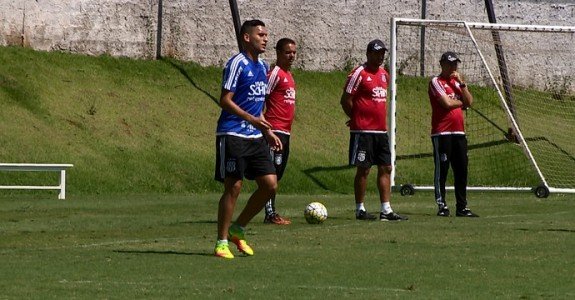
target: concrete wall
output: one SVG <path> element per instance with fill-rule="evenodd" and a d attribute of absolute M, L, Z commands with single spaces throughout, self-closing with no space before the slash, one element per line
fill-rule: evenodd
<path fill-rule="evenodd" d="M 50 0 L 0 0 L 0 45 L 22 45 L 41 50 L 59 50 L 85 53 L 93 55 L 106 54 L 139 58 L 154 58 L 157 50 L 158 0 L 76 0 L 72 1 Z M 272 47 L 280 37 L 291 37 L 298 42 L 300 55 L 297 62 L 297 67 L 310 70 L 327 70 L 340 69 L 364 60 L 365 45 L 370 40 L 377 37 L 389 42 L 389 21 L 391 17 L 420 18 L 422 0 L 237 0 L 242 19 L 258 18 L 265 21 L 270 32 L 270 42 Z M 198 62 L 202 65 L 222 65 L 237 49 L 228 0 L 163 0 L 162 18 L 161 55 Z M 501 23 L 575 25 L 575 0 L 500 0 L 495 2 L 497 19 Z M 427 0 L 427 18 L 432 19 L 459 19 L 487 22 L 484 0 L 464 0 L 442 1 Z M 263 57 L 272 60 L 274 52 L 269 50 Z"/>

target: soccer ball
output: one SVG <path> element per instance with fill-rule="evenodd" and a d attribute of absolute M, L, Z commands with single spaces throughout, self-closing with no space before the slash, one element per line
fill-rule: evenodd
<path fill-rule="evenodd" d="M 317 202 L 313 202 L 309 204 L 305 207 L 304 214 L 307 223 L 312 224 L 319 224 L 323 222 L 327 219 L 328 215 L 326 207 L 321 203 Z"/>

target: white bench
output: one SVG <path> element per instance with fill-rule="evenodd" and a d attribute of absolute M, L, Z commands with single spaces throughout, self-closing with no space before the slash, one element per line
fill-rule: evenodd
<path fill-rule="evenodd" d="M 0 189 L 31 189 L 54 190 L 60 190 L 58 197 L 58 199 L 65 199 L 66 171 L 66 169 L 73 167 L 73 164 L 47 164 L 25 163 L 0 163 L 0 170 L 9 171 L 60 171 L 60 182 L 58 186 L 4 186 L 0 185 Z"/>

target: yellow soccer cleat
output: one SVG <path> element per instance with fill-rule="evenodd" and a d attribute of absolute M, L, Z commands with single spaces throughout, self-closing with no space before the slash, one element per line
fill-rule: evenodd
<path fill-rule="evenodd" d="M 240 227 L 236 225 L 232 225 L 231 227 L 230 225 L 228 239 L 234 243 L 239 251 L 249 256 L 255 255 L 253 250 L 247 243 L 244 236 L 244 232 Z"/>
<path fill-rule="evenodd" d="M 229 247 L 228 243 L 216 243 L 216 246 L 214 250 L 214 254 L 217 258 L 218 257 L 229 259 L 233 259 L 235 257 L 234 256 L 229 249 Z"/>

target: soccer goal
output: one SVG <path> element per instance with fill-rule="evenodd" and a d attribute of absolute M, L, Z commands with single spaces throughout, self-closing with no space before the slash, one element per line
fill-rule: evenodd
<path fill-rule="evenodd" d="M 433 189 L 433 160 L 430 134 L 431 120 L 431 109 L 427 92 L 430 78 L 440 73 L 439 58 L 444 51 L 455 51 L 462 60 L 459 70 L 463 75 L 474 97 L 474 105 L 465 112 L 465 125 L 468 142 L 469 170 L 468 190 L 534 191 L 538 197 L 547 197 L 550 192 L 575 193 L 575 27 L 478 23 L 474 22 L 426 20 L 394 18 L 391 23 L 390 64 L 391 82 L 389 110 L 390 140 L 394 165 L 391 182 L 394 189 L 399 189 L 402 195 L 413 193 L 415 189 Z M 448 178 L 448 186 L 453 184 L 452 178 Z"/>

